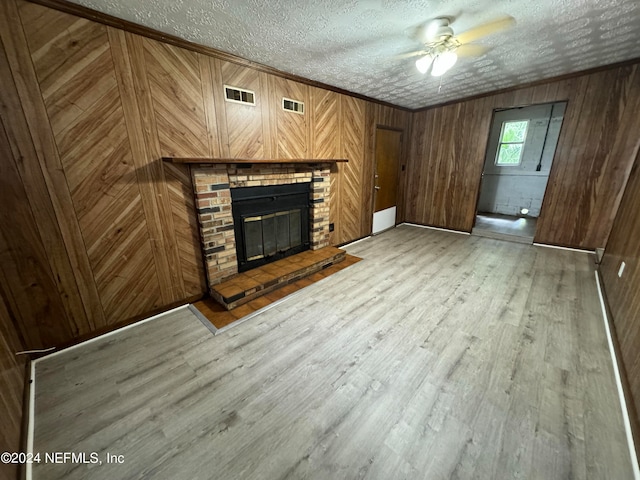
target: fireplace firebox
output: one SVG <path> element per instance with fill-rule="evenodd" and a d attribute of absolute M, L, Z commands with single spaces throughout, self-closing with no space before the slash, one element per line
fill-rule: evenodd
<path fill-rule="evenodd" d="M 310 182 L 292 184 L 235 188 L 231 188 L 232 207 L 238 264 L 238 271 L 243 272 L 306 250 L 310 249 L 309 227 Z"/>

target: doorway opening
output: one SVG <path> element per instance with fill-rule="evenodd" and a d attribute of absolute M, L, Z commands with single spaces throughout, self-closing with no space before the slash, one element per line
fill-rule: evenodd
<path fill-rule="evenodd" d="M 524 243 L 533 243 L 537 225 L 566 107 L 566 101 L 557 103 L 537 105 L 495 111 L 489 137 L 477 206 L 477 210 L 472 234 L 482 236 Z"/>

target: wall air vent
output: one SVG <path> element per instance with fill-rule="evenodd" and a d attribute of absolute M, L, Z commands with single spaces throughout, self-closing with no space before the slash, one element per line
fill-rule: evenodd
<path fill-rule="evenodd" d="M 225 100 L 231 102 L 237 103 L 241 103 L 247 105 L 251 105 L 255 106 L 255 92 L 247 90 L 232 86 L 224 85 L 225 93 Z"/>
<path fill-rule="evenodd" d="M 294 100 L 283 97 L 282 102 L 282 107 L 284 110 L 289 111 L 300 114 L 304 114 L 304 103 Z"/>

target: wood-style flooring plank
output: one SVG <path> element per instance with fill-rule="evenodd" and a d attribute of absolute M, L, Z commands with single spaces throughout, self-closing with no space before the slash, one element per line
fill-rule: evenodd
<path fill-rule="evenodd" d="M 90 451 L 125 455 L 123 465 L 34 465 L 34 479 L 158 478 L 163 479 L 365 478 L 369 479 L 512 478 L 631 478 L 632 472 L 595 284 L 592 255 L 404 226 L 346 248 L 364 260 L 314 284 L 221 335 L 214 336 L 187 308 L 37 362 L 35 451 Z"/>

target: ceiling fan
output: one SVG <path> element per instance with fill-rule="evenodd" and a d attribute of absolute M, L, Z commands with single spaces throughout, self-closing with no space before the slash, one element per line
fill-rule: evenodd
<path fill-rule="evenodd" d="M 432 76 L 440 76 L 454 66 L 459 56 L 470 57 L 479 57 L 488 51 L 489 47 L 471 43 L 481 38 L 509 28 L 516 23 L 514 18 L 510 16 L 505 16 L 480 25 L 456 36 L 450 25 L 453 21 L 448 17 L 438 17 L 419 26 L 411 36 L 423 43 L 423 48 L 400 56 L 402 58 L 421 56 L 416 62 L 416 67 L 421 73 L 425 74 L 430 71 Z"/>

